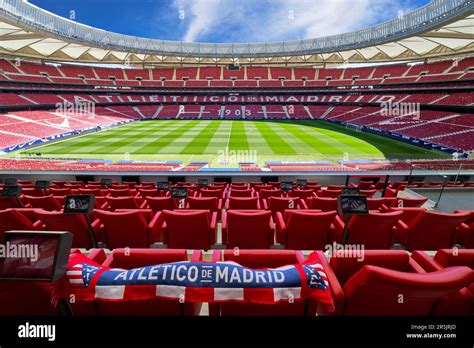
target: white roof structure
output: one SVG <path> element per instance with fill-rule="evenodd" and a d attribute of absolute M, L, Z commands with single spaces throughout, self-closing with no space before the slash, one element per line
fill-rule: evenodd
<path fill-rule="evenodd" d="M 345 34 L 306 40 L 263 43 L 244 43 L 234 44 L 212 43 L 192 43 L 134 37 L 110 32 L 84 25 L 56 15 L 24 1 L 14 0 L 0 0 L 0 55 L 49 61 L 104 64 L 121 64 L 141 66 L 211 65 L 236 63 L 240 64 L 267 65 L 308 65 L 364 63 L 434 59 L 445 56 L 468 55 L 474 53 L 474 0 L 433 0 L 429 4 L 399 18 L 365 29 Z"/>

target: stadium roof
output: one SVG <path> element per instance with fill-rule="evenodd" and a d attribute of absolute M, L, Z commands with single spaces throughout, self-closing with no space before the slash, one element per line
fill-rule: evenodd
<path fill-rule="evenodd" d="M 244 64 L 274 64 L 283 65 L 361 63 L 416 60 L 474 53 L 474 0 L 434 0 L 425 6 L 396 19 L 365 29 L 345 34 L 306 40 L 263 43 L 242 43 L 236 44 L 214 43 L 192 43 L 134 37 L 110 32 L 84 25 L 56 15 L 24 1 L 14 0 L 0 0 L 0 55 L 38 59 L 50 61 L 137 65 L 210 65 L 235 63 Z"/>

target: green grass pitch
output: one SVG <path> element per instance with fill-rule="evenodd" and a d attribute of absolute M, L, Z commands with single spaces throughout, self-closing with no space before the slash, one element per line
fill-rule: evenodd
<path fill-rule="evenodd" d="M 430 150 L 396 141 L 379 136 L 350 129 L 325 122 L 312 120 L 302 121 L 193 120 L 155 120 L 136 122 L 95 133 L 75 137 L 26 150 L 22 154 L 40 154 L 45 157 L 90 158 L 120 160 L 159 160 L 208 161 L 215 167 L 237 167 L 237 162 L 246 160 L 246 158 L 230 158 L 230 163 L 222 161 L 224 152 L 231 156 L 233 154 L 248 155 L 248 159 L 254 159 L 260 164 L 270 160 L 289 161 L 329 160 L 334 162 L 345 159 L 353 160 L 372 159 L 395 159 L 446 158 L 450 156 L 439 151 Z"/>

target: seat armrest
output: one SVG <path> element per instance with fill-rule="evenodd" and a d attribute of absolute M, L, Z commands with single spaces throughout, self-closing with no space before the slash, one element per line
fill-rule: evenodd
<path fill-rule="evenodd" d="M 465 223 L 462 223 L 457 229 L 456 238 L 455 243 L 465 246 L 469 244 L 471 233 L 474 233 L 474 229 L 473 231 L 474 223 L 471 227 Z"/>
<path fill-rule="evenodd" d="M 229 208 L 229 199 L 227 199 L 225 203 L 225 209 L 228 210 Z"/>
<path fill-rule="evenodd" d="M 140 206 L 139 208 L 142 209 L 146 209 L 148 208 L 148 204 L 146 200 L 143 200 L 143 201 Z"/>
<path fill-rule="evenodd" d="M 198 262 L 203 261 L 202 256 L 202 251 L 200 250 L 194 250 L 193 253 L 191 260 L 191 262 Z"/>
<path fill-rule="evenodd" d="M 164 215 L 160 212 L 158 212 L 152 219 L 149 224 L 148 229 L 149 240 L 150 244 L 152 244 L 158 242 L 163 242 L 164 240 L 164 236 L 165 224 Z"/>
<path fill-rule="evenodd" d="M 222 251 L 220 250 L 214 250 L 212 256 L 212 262 L 215 263 L 219 261 L 222 261 Z"/>
<path fill-rule="evenodd" d="M 322 303 L 318 303 L 317 313 L 320 315 L 340 315 L 343 313 L 345 298 L 345 296 L 341 286 L 333 270 L 322 251 L 316 251 L 319 257 L 321 263 L 325 271 L 328 280 L 329 286 L 333 300 L 334 306 L 334 312 L 327 305 Z"/>
<path fill-rule="evenodd" d="M 217 224 L 218 216 L 217 212 L 214 212 L 211 214 L 212 218 L 211 216 L 210 230 L 211 236 L 210 240 L 212 246 L 213 245 L 216 243 L 217 239 Z"/>
<path fill-rule="evenodd" d="M 263 209 L 266 210 L 268 210 L 268 204 L 266 199 L 263 199 L 262 201 L 263 205 Z"/>
<path fill-rule="evenodd" d="M 104 202 L 101 206 L 101 209 L 104 210 L 109 210 L 110 206 L 109 206 L 108 202 Z"/>
<path fill-rule="evenodd" d="M 295 251 L 297 260 L 298 260 L 298 263 L 301 264 L 305 261 L 305 258 L 302 251 Z"/>
<path fill-rule="evenodd" d="M 281 212 L 276 212 L 276 232 L 277 242 L 281 244 L 281 245 L 285 245 L 286 240 L 287 228 L 285 221 Z"/>
<path fill-rule="evenodd" d="M 406 246 L 408 242 L 408 238 L 410 231 L 410 227 L 401 220 L 398 220 L 394 227 L 393 228 L 393 235 L 392 239 L 391 244 L 399 244 L 406 247 Z"/>
<path fill-rule="evenodd" d="M 380 212 L 384 213 L 388 212 L 389 209 L 387 205 L 383 204 L 382 204 L 379 209 L 380 211 Z"/>
<path fill-rule="evenodd" d="M 413 251 L 411 255 L 411 259 L 412 259 L 423 268 L 424 271 L 429 272 L 433 272 L 438 271 L 443 269 L 443 267 L 431 257 L 428 255 L 423 251 Z"/>
<path fill-rule="evenodd" d="M 41 230 L 45 228 L 45 226 L 42 221 L 38 220 L 33 223 L 34 230 Z"/>
<path fill-rule="evenodd" d="M 345 224 L 341 218 L 337 214 L 333 222 L 330 227 L 330 241 L 338 243 L 342 243 L 343 236 L 344 232 Z"/>
<path fill-rule="evenodd" d="M 95 249 L 91 249 L 90 253 L 88 254 L 88 258 L 98 264 L 103 264 L 103 263 L 107 257 L 106 253 L 105 253 L 104 249 L 96 248 Z"/>
<path fill-rule="evenodd" d="M 223 199 L 220 199 L 218 200 L 218 204 L 217 208 L 218 210 L 222 210 L 223 206 Z"/>
<path fill-rule="evenodd" d="M 299 201 L 300 203 L 301 209 L 308 209 L 308 207 L 304 199 L 300 199 Z"/>

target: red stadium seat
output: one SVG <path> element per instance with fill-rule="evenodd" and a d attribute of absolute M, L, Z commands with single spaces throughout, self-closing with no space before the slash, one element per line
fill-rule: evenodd
<path fill-rule="evenodd" d="M 313 190 L 309 189 L 302 189 L 300 190 L 292 190 L 289 192 L 289 196 L 292 197 L 296 197 L 308 202 L 308 199 L 312 197 L 315 197 L 315 194 Z"/>
<path fill-rule="evenodd" d="M 275 219 L 277 212 L 283 213 L 287 210 L 294 209 L 306 209 L 308 208 L 305 202 L 301 199 L 297 197 L 296 198 L 292 197 L 271 197 L 267 200 L 263 200 L 264 205 L 264 209 L 272 211 L 272 215 Z"/>
<path fill-rule="evenodd" d="M 176 200 L 170 197 L 154 197 L 148 196 L 142 205 L 141 208 L 148 208 L 152 209 L 154 213 L 160 212 L 164 210 L 173 210 L 177 208 L 178 208 Z"/>
<path fill-rule="evenodd" d="M 271 197 L 283 197 L 283 191 L 279 189 L 262 189 L 258 191 L 260 200 L 263 202 L 263 200 L 268 199 Z"/>
<path fill-rule="evenodd" d="M 405 224 L 409 224 L 413 220 L 422 212 L 426 211 L 426 209 L 422 208 L 413 207 L 407 208 L 393 208 L 395 207 L 389 208 L 384 208 L 384 207 L 380 210 L 383 212 L 390 212 L 401 211 L 402 215 L 400 216 L 400 220 L 404 222 Z"/>
<path fill-rule="evenodd" d="M 57 199 L 51 194 L 51 195 L 41 197 L 27 196 L 23 196 L 23 197 L 25 201 L 30 207 L 35 208 L 39 208 L 43 209 L 47 211 L 58 211 L 62 210 L 63 207 L 59 200 Z"/>
<path fill-rule="evenodd" d="M 435 305 L 439 299 L 464 287 L 474 279 L 474 275 L 469 268 L 461 267 L 452 268 L 437 272 L 425 273 L 422 267 L 405 252 L 396 250 L 368 250 L 359 255 L 336 255 L 331 258 L 331 266 L 326 268 L 326 270 L 336 306 L 336 311 L 332 314 L 357 315 L 431 315 Z M 328 314 L 321 305 L 318 309 L 319 314 Z"/>
<path fill-rule="evenodd" d="M 213 303 L 209 303 L 209 314 L 212 316 L 308 316 L 314 316 L 316 312 L 316 304 L 308 300 L 303 301 L 297 300 L 291 303 L 287 302 L 282 302 L 275 304 L 261 304 L 241 302 Z M 233 261 L 245 267 L 255 269 L 276 268 L 288 265 L 300 264 L 304 261 L 304 257 L 301 252 L 291 250 L 239 250 L 238 254 L 231 250 L 225 250 L 222 255 L 221 251 L 215 250 L 213 257 L 213 262 L 224 261 Z"/>
<path fill-rule="evenodd" d="M 381 213 L 375 212 L 369 212 L 369 215 L 353 215 L 348 222 L 348 229 L 347 244 L 354 245 L 354 244 L 363 245 L 367 249 L 388 249 L 391 247 L 392 243 L 394 227 L 401 216 L 402 212 Z"/>
<path fill-rule="evenodd" d="M 106 246 L 110 249 L 130 247 L 131 248 L 148 248 L 150 245 L 150 236 L 154 235 L 155 227 L 155 219 L 149 225 L 141 212 L 137 210 L 134 210 L 122 212 L 112 212 L 97 210 L 95 213 L 101 224 L 98 228 L 99 233 L 105 235 Z"/>
<path fill-rule="evenodd" d="M 226 203 L 226 209 L 243 210 L 249 209 L 252 210 L 260 210 L 261 208 L 260 202 L 258 198 L 259 197 L 229 197 Z"/>
<path fill-rule="evenodd" d="M 203 189 L 201 190 L 200 191 L 200 196 L 203 197 L 214 197 L 218 199 L 224 199 L 224 189 L 213 189 L 211 190 L 207 189 Z"/>
<path fill-rule="evenodd" d="M 49 193 L 55 196 L 63 196 L 67 195 L 72 194 L 72 190 L 69 188 L 55 188 L 49 187 L 51 188 L 48 188 Z"/>
<path fill-rule="evenodd" d="M 110 210 L 113 211 L 119 209 L 137 209 L 139 208 L 139 204 L 135 197 L 116 197 L 106 196 L 105 199 Z"/>
<path fill-rule="evenodd" d="M 400 221 L 396 226 L 397 234 L 397 239 L 399 243 L 406 246 L 407 250 L 435 250 L 452 247 L 456 241 L 456 235 L 458 231 L 458 227 L 469 218 L 469 212 L 452 214 L 423 211 L 416 218 L 411 221 L 408 225 Z"/>
<path fill-rule="evenodd" d="M 40 230 L 43 224 L 39 221 L 32 223 L 25 215 L 21 214 L 21 210 L 13 209 L 7 209 L 5 210 L 0 210 L 0 241 L 3 241 L 4 234 L 6 231 L 19 230 L 29 231 L 32 230 Z"/>
<path fill-rule="evenodd" d="M 77 248 L 83 248 L 88 249 L 94 247 L 88 230 L 88 226 L 85 217 L 82 215 L 75 215 L 65 214 L 62 212 L 50 212 L 39 209 L 35 210 L 35 215 L 44 225 L 46 231 L 67 231 L 73 234 L 73 242 L 72 247 Z M 104 237 L 96 232 L 99 226 L 99 221 L 95 220 L 92 224 L 92 228 L 96 241 L 103 241 Z"/>
<path fill-rule="evenodd" d="M 258 210 L 229 210 L 223 214 L 222 221 L 222 235 L 223 243 L 229 248 L 252 249 L 265 249 L 274 244 L 274 233 L 275 227 L 271 216 L 271 212 Z"/>
<path fill-rule="evenodd" d="M 283 214 L 277 211 L 276 226 L 276 232 L 277 242 L 285 246 L 286 249 L 299 250 L 324 250 L 325 246 L 334 242 L 340 243 L 342 237 L 344 225 L 335 211 L 329 212 L 322 212 L 318 210 L 311 210 L 286 210 Z"/>
<path fill-rule="evenodd" d="M 209 250 L 216 240 L 217 213 L 211 213 L 207 210 L 180 210 L 176 211 L 164 210 L 155 217 L 157 221 L 156 226 L 160 228 L 160 235 L 155 234 L 154 240 L 158 237 L 159 241 L 163 241 L 170 248 L 179 248 L 194 249 Z"/>
<path fill-rule="evenodd" d="M 459 249 L 439 249 L 433 259 L 424 252 L 420 251 L 414 251 L 412 255 L 413 259 L 419 263 L 423 267 L 425 271 L 430 272 L 438 271 L 444 268 L 458 266 L 464 266 L 469 267 L 474 270 L 474 249 Z M 474 315 L 474 282 L 454 294 L 444 297 L 438 302 L 434 311 L 434 315 Z"/>
<path fill-rule="evenodd" d="M 336 198 L 340 196 L 342 191 L 342 190 L 337 189 L 337 190 L 324 189 L 320 192 L 319 196 L 323 198 Z"/>
<path fill-rule="evenodd" d="M 229 197 L 253 197 L 254 195 L 254 191 L 250 189 L 246 189 L 240 190 L 233 188 L 232 187 L 229 193 Z"/>
<path fill-rule="evenodd" d="M 221 214 L 222 208 L 222 200 L 215 197 L 188 197 L 186 208 L 196 210 L 208 210 L 212 213 L 216 212 L 219 219 Z"/>
<path fill-rule="evenodd" d="M 309 201 L 308 208 L 311 209 L 317 209 L 323 211 L 337 211 L 338 209 L 338 203 L 336 198 L 332 198 L 312 197 L 314 198 L 310 198 L 310 203 Z"/>
<path fill-rule="evenodd" d="M 115 197 L 130 197 L 133 195 L 128 187 L 124 189 L 108 189 L 110 196 Z"/>
<path fill-rule="evenodd" d="M 201 308 L 201 304 L 187 303 L 182 303 L 178 300 L 169 300 L 161 298 L 156 299 L 136 300 L 130 301 L 126 300 L 120 301 L 115 301 L 97 300 L 98 311 L 100 315 L 107 316 L 171 316 L 198 315 Z M 107 258 L 103 263 L 104 266 L 128 270 L 143 267 L 183 261 L 188 261 L 187 250 L 165 249 L 115 249 Z M 192 261 L 199 261 L 200 253 L 196 253 Z"/>

